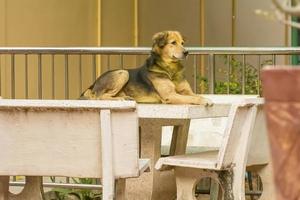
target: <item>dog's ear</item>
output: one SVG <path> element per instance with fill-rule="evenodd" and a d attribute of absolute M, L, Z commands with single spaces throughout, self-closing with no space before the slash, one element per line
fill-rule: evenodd
<path fill-rule="evenodd" d="M 184 42 L 185 44 L 188 40 L 186 36 L 182 35 L 182 38 Z"/>
<path fill-rule="evenodd" d="M 167 31 L 163 31 L 165 32 L 160 32 L 155 34 L 152 39 L 153 41 L 153 43 L 152 47 L 158 46 L 156 47 L 163 48 L 168 42 L 168 35 L 169 35 Z"/>

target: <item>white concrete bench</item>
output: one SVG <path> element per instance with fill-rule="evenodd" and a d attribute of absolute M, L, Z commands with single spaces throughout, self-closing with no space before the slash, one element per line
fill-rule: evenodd
<path fill-rule="evenodd" d="M 261 119 L 261 113 L 257 114 L 258 109 L 261 109 L 260 105 L 263 103 L 262 99 L 256 98 L 244 98 L 234 102 L 228 114 L 228 119 L 227 124 L 220 148 L 216 151 L 208 151 L 195 154 L 190 154 L 160 158 L 156 165 L 156 169 L 161 169 L 164 165 L 173 166 L 175 170 L 177 189 L 177 200 L 188 200 L 195 199 L 195 184 L 203 177 L 209 176 L 217 180 L 222 186 L 225 193 L 226 199 L 245 199 L 244 192 L 244 181 L 246 165 L 259 165 L 268 163 L 267 147 L 256 146 L 256 151 L 251 150 L 252 152 L 250 157 L 249 152 L 252 134 L 254 129 L 260 129 L 259 125 L 256 121 Z M 267 197 L 272 200 L 272 195 L 271 191 L 267 191 Z M 271 190 L 272 187 L 268 188 L 268 184 L 264 186 L 264 190 Z M 215 101 L 226 101 L 226 99 L 215 99 Z M 266 141 L 259 141 L 259 144 L 266 143 Z M 259 156 L 261 154 L 260 158 L 256 158 L 252 156 Z M 260 136 L 256 139 L 264 137 Z M 260 154 L 258 152 L 261 147 Z M 227 99 L 231 101 L 234 99 Z M 253 141 L 251 146 L 253 146 Z"/>
<path fill-rule="evenodd" d="M 0 100 L 0 200 L 10 199 L 19 200 L 35 200 L 42 199 L 41 176 L 59 176 L 97 178 L 102 178 L 103 188 L 103 200 L 110 200 L 115 198 L 120 199 L 124 199 L 125 183 L 125 179 L 129 177 L 138 177 L 149 165 L 149 160 L 139 160 L 139 145 L 138 120 L 135 101 L 85 101 L 63 100 Z M 26 176 L 26 184 L 23 191 L 17 195 L 9 194 L 9 176 L 15 176 L 17 175 Z M 118 180 L 116 184 L 117 188 L 115 190 L 115 180 Z"/>

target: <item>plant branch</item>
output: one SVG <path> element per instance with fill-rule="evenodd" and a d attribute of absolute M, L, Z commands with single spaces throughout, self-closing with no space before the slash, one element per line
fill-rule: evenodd
<path fill-rule="evenodd" d="M 300 16 L 300 5 L 298 4 L 294 6 L 289 6 L 286 0 L 284 2 L 280 2 L 280 0 L 272 0 L 273 3 L 278 10 L 283 13 L 294 16 Z"/>
<path fill-rule="evenodd" d="M 285 19 L 285 15 L 279 11 L 277 9 L 275 12 L 275 15 L 278 21 L 284 24 L 295 28 L 300 29 L 300 23 L 298 22 L 296 22 L 288 20 Z"/>

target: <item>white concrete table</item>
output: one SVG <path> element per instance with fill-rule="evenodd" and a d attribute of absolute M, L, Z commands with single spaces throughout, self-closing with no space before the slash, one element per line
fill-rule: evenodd
<path fill-rule="evenodd" d="M 140 138 L 140 154 L 141 158 L 150 158 L 151 162 L 151 169 L 149 173 L 144 173 L 140 178 L 127 180 L 127 199 L 134 200 L 159 200 L 174 199 L 176 194 L 175 178 L 172 170 L 156 171 L 154 168 L 155 163 L 161 156 L 161 135 L 163 126 L 174 126 L 172 140 L 169 155 L 176 155 L 185 153 L 188 135 L 189 126 L 191 118 L 192 119 L 222 117 L 227 117 L 232 103 L 242 98 L 252 98 L 257 96 L 249 95 L 206 95 L 214 102 L 214 106 L 209 107 L 194 105 L 173 105 L 151 104 L 140 104 L 137 106 L 138 116 L 140 120 L 141 133 Z"/>

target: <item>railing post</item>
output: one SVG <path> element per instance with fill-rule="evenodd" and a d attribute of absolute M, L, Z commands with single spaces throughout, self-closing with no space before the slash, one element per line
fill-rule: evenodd
<path fill-rule="evenodd" d="M 43 93 L 42 95 L 43 90 L 43 86 L 42 81 L 43 83 L 42 74 L 42 55 L 40 54 L 38 54 L 38 98 L 41 99 L 43 98 Z"/>
<path fill-rule="evenodd" d="M 12 54 L 11 57 L 11 98 L 14 99 L 15 99 L 15 54 Z"/>
<path fill-rule="evenodd" d="M 82 80 L 83 82 L 82 75 L 82 56 L 80 53 L 79 58 L 79 97 L 81 95 L 82 91 L 82 84 L 83 86 Z"/>
<path fill-rule="evenodd" d="M 195 93 L 199 92 L 197 90 L 197 74 L 198 76 L 197 71 L 197 55 L 194 55 L 193 58 L 193 89 L 194 93 Z"/>
<path fill-rule="evenodd" d="M 52 75 L 51 80 L 52 78 L 51 82 L 52 80 L 51 84 L 52 82 L 52 99 L 55 99 L 55 54 L 51 54 L 51 67 Z"/>
<path fill-rule="evenodd" d="M 215 90 L 214 91 L 215 85 L 215 55 L 213 54 L 209 54 L 209 63 L 208 61 L 209 69 L 209 92 L 210 94 L 214 94 Z"/>
<path fill-rule="evenodd" d="M 232 59 L 231 55 L 227 55 L 227 63 L 228 61 L 227 66 L 227 94 L 230 94 L 230 86 L 231 76 L 230 78 L 231 74 L 231 59 Z"/>
<path fill-rule="evenodd" d="M 69 99 L 69 70 L 68 57 L 69 59 L 68 54 L 63 55 L 65 56 L 65 73 L 64 71 L 65 75 L 65 99 Z"/>
<path fill-rule="evenodd" d="M 246 59 L 245 54 L 243 54 L 242 59 L 243 60 L 242 63 L 242 94 L 245 94 L 246 91 L 245 90 L 246 85 L 245 84 L 246 79 L 245 75 L 246 71 Z"/>
<path fill-rule="evenodd" d="M 261 57 L 262 56 L 258 55 L 258 78 L 257 82 L 258 80 L 257 85 L 257 94 L 261 95 L 260 94 L 260 90 L 261 82 L 260 74 L 261 68 Z"/>
<path fill-rule="evenodd" d="M 28 86 L 29 88 L 28 83 L 28 56 L 29 55 L 25 54 L 25 62 L 24 60 L 25 64 L 25 99 L 28 99 L 29 95 L 28 91 L 29 93 L 29 89 Z"/>

